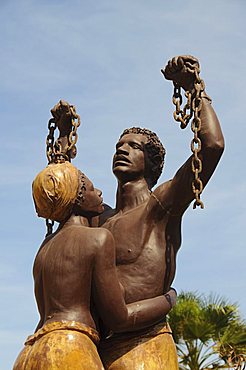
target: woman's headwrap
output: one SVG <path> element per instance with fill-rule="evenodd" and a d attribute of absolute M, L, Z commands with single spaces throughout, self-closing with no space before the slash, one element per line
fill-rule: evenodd
<path fill-rule="evenodd" d="M 77 197 L 79 184 L 79 173 L 81 172 L 68 161 L 62 163 L 50 164 L 35 177 L 32 186 L 32 192 L 36 210 L 38 216 L 55 221 L 61 222 L 67 218 L 71 214 L 73 206 Z"/>

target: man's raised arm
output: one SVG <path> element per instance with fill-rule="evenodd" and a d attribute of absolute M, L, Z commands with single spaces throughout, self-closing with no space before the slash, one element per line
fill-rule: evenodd
<path fill-rule="evenodd" d="M 197 137 L 201 140 L 201 149 L 198 156 L 202 163 L 202 170 L 199 175 L 204 187 L 207 183 L 212 175 L 219 161 L 224 149 L 224 139 L 218 119 L 212 107 L 210 98 L 206 94 L 204 90 L 201 94 L 202 101 L 200 114 L 201 124 L 200 130 Z M 159 186 L 155 191 L 161 203 L 165 206 L 171 206 L 171 213 L 181 215 L 195 197 L 192 188 L 192 184 L 194 180 L 194 174 L 192 170 L 192 155 L 177 172 L 172 181 Z M 166 79 L 172 80 L 173 82 L 182 87 L 185 91 L 189 91 L 194 95 L 195 81 L 194 73 L 189 72 L 189 66 L 193 66 L 198 62 L 196 58 L 189 56 L 176 57 L 169 61 L 163 73 Z"/>

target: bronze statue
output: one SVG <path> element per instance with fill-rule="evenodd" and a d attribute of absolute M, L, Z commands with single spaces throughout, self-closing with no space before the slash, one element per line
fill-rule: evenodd
<path fill-rule="evenodd" d="M 175 118 L 184 128 L 192 117 L 192 129 L 194 136 L 191 147 L 193 154 L 176 173 L 173 179 L 162 184 L 152 191 L 162 171 L 165 151 L 156 134 L 149 130 L 136 127 L 125 130 L 118 141 L 113 161 L 113 171 L 118 180 L 115 209 L 103 208 L 101 196 L 87 177 L 68 162 L 76 155 L 75 145 L 77 138 L 76 131 L 80 121 L 74 124 L 74 120 L 79 118 L 74 107 L 62 101 L 52 110 L 54 118 L 50 120 L 47 141 L 47 156 L 50 163 L 36 178 L 33 185 L 33 194 L 38 216 L 61 223 L 56 232 L 46 237 L 37 254 L 34 265 L 35 293 L 40 314 L 40 321 L 35 333 L 27 339 L 25 347 L 17 359 L 14 369 L 99 369 L 126 370 L 144 369 L 178 370 L 176 351 L 170 328 L 164 318 L 175 301 L 176 293 L 170 288 L 174 278 L 176 254 L 181 244 L 181 223 L 183 214 L 191 202 L 195 199 L 194 205 L 204 207 L 200 198 L 202 190 L 214 172 L 224 149 L 224 142 L 218 119 L 211 105 L 211 100 L 205 92 L 203 83 L 199 76 L 199 64 L 196 58 L 190 56 L 174 57 L 162 72 L 166 78 L 173 81 L 175 87 L 174 100 L 176 107 Z M 187 101 L 184 110 L 180 106 L 181 99 L 180 87 L 184 88 Z M 98 329 L 104 337 L 99 344 L 100 359 L 96 349 L 99 339 Z M 54 131 L 57 126 L 61 135 L 54 144 Z M 100 214 L 100 228 L 95 228 L 96 215 Z M 52 229 L 48 223 L 48 235 Z"/>
<path fill-rule="evenodd" d="M 33 270 L 35 286 L 35 294 L 40 315 L 40 320 L 35 333 L 27 338 L 24 348 L 15 362 L 14 370 L 37 370 L 66 369 L 77 370 L 104 369 L 97 351 L 97 346 L 99 339 L 97 317 L 99 317 L 105 324 L 115 332 L 119 332 L 137 330 L 155 323 L 164 318 L 176 300 L 176 292 L 172 289 L 165 295 L 133 303 L 126 306 L 122 288 L 119 283 L 115 263 L 115 248 L 113 236 L 108 230 L 90 227 L 92 217 L 99 214 L 103 211 L 103 202 L 100 191 L 96 189 L 88 178 L 68 161 L 56 162 L 50 164 L 38 174 L 33 183 L 33 196 L 37 213 L 41 217 L 59 222 L 59 227 L 54 233 L 45 238 L 36 256 Z M 93 305 L 97 311 L 97 316 L 93 312 Z"/>
<path fill-rule="evenodd" d="M 194 153 L 180 168 L 176 173 L 173 179 L 160 185 L 153 191 L 151 189 L 155 185 L 162 170 L 165 151 L 157 136 L 149 130 L 134 127 L 124 131 L 116 145 L 116 150 L 113 159 L 113 172 L 118 180 L 115 209 L 108 209 L 102 214 L 100 224 L 104 228 L 108 229 L 114 236 L 116 247 L 116 262 L 119 279 L 125 290 L 125 299 L 128 304 L 140 300 L 155 297 L 168 291 L 174 279 L 176 267 L 176 256 L 181 244 L 181 223 L 184 212 L 193 200 L 199 205 L 201 188 L 207 184 L 217 165 L 224 149 L 224 141 L 219 122 L 211 105 L 211 100 L 204 91 L 204 87 L 198 89 L 201 84 L 197 71 L 199 65 L 196 58 L 190 56 L 174 57 L 162 72 L 166 78 L 173 81 L 176 88 L 182 87 L 190 101 L 188 105 L 195 111 L 192 126 L 195 133 L 193 146 Z M 100 342 L 100 352 L 105 368 L 112 370 L 157 369 L 173 370 L 178 368 L 175 358 L 175 349 L 170 333 L 170 329 L 164 321 L 146 330 L 138 331 L 128 334 L 114 334 Z M 184 122 L 191 117 L 183 112 Z"/>

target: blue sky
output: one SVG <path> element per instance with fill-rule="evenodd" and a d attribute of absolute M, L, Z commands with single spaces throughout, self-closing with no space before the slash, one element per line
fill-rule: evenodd
<path fill-rule="evenodd" d="M 2 300 L 0 308 L 0 369 L 10 369 L 27 335 L 31 334 L 39 320 L 33 295 L 32 267 L 33 259 L 45 233 L 44 222 L 35 215 L 31 195 L 31 184 L 34 177 L 46 164 L 45 141 L 50 110 L 61 98 L 76 106 L 82 122 L 79 132 L 78 156 L 73 163 L 83 170 L 103 192 L 105 202 L 114 206 L 116 182 L 111 172 L 111 160 L 115 144 L 122 130 L 135 124 L 152 129 L 157 133 L 167 149 L 166 164 L 160 182 L 172 178 L 175 172 L 190 154 L 190 141 L 192 136 L 189 128 L 182 132 L 172 118 L 173 107 L 171 102 L 172 84 L 161 77 L 160 69 L 174 55 L 191 54 L 199 58 L 201 65 L 201 74 L 221 123 L 226 141 L 226 150 L 219 166 L 203 194 L 205 210 L 188 210 L 183 223 L 183 244 L 178 256 L 177 273 L 174 285 L 178 290 L 196 290 L 207 294 L 213 292 L 239 303 L 242 315 L 246 317 L 245 278 L 245 187 L 245 93 L 246 31 L 245 26 L 246 4 L 243 0 L 169 1 L 126 0 L 122 1 L 44 0 L 0 0 L 1 74 L 1 102 L 2 152 L 0 165 L 1 209 L 0 289 Z"/>

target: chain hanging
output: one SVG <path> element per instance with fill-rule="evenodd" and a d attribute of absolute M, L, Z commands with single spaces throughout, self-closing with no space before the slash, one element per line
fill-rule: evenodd
<path fill-rule="evenodd" d="M 53 220 L 46 219 L 46 224 L 47 232 L 45 236 L 46 237 L 52 234 L 53 230 L 54 222 Z"/>
<path fill-rule="evenodd" d="M 69 161 L 76 156 L 76 148 L 75 144 L 77 143 L 78 138 L 77 129 L 80 125 L 80 116 L 76 112 L 76 107 L 70 104 L 69 109 L 71 124 L 71 130 L 67 137 L 67 144 L 63 149 L 60 140 L 60 136 L 55 142 L 54 135 L 55 131 L 58 126 L 58 119 L 54 117 L 49 120 L 48 125 L 49 132 L 46 139 L 46 155 L 48 160 L 48 164 L 53 163 L 58 163 L 66 161 Z"/>
<path fill-rule="evenodd" d="M 48 122 L 48 128 L 49 132 L 46 139 L 46 155 L 48 160 L 48 164 L 53 163 L 62 163 L 66 161 L 69 161 L 76 156 L 76 145 L 78 138 L 77 129 L 80 125 L 80 116 L 76 112 L 76 107 L 70 104 L 69 109 L 71 124 L 71 130 L 67 137 L 67 143 L 63 149 L 61 144 L 60 137 L 55 141 L 54 135 L 56 129 L 58 125 L 59 118 L 54 118 L 56 117 L 51 118 Z M 47 230 L 46 237 L 52 233 L 54 224 L 54 221 L 46 219 L 46 224 Z M 63 101 L 60 101 L 61 106 Z"/>
<path fill-rule="evenodd" d="M 186 67 L 189 72 L 194 74 L 194 91 L 193 95 L 190 91 L 185 91 L 185 97 L 188 99 L 182 110 L 181 108 L 182 102 L 181 88 L 178 84 L 174 82 L 174 86 L 173 103 L 176 108 L 173 115 L 175 120 L 180 123 L 180 127 L 183 129 L 187 127 L 188 124 L 192 117 L 193 117 L 191 124 L 191 129 L 194 135 L 194 136 L 191 142 L 192 160 L 191 167 L 192 165 L 192 171 L 194 175 L 194 179 L 192 182 L 192 190 L 195 197 L 195 201 L 193 205 L 193 210 L 198 206 L 204 209 L 204 205 L 200 198 L 200 196 L 203 190 L 203 184 L 200 178 L 200 174 L 202 171 L 202 162 L 198 155 L 201 150 L 201 141 L 199 137 L 199 132 L 201 128 L 201 124 L 200 113 L 202 105 L 202 100 L 201 93 L 204 91 L 205 87 L 204 81 L 199 77 L 200 69 L 197 65 L 193 69 Z"/>
<path fill-rule="evenodd" d="M 77 129 L 80 125 L 81 121 L 80 122 L 80 117 L 76 112 L 75 106 L 70 106 L 71 117 L 72 125 L 72 129 L 69 135 L 68 142 L 69 140 L 69 145 L 67 149 L 70 155 L 70 159 L 72 157 L 72 153 L 71 151 L 75 148 L 75 144 L 77 143 L 78 138 Z"/>
<path fill-rule="evenodd" d="M 57 127 L 57 124 L 55 119 L 53 118 L 51 118 L 48 123 L 48 128 L 49 132 L 46 139 L 46 154 L 48 161 L 48 163 L 50 163 L 54 162 L 54 154 L 55 156 L 54 147 L 54 133 Z"/>

